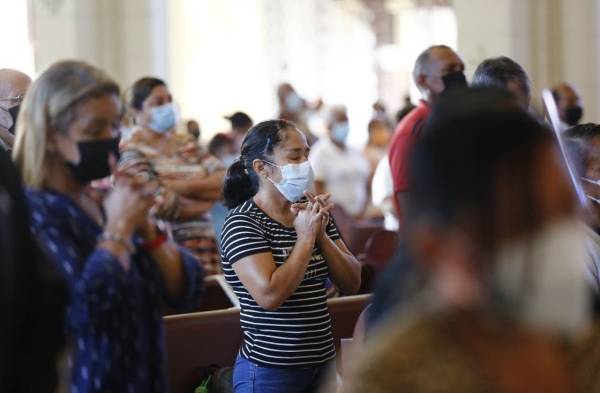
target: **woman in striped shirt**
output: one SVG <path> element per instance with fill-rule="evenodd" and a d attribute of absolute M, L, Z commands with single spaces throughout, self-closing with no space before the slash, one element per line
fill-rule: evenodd
<path fill-rule="evenodd" d="M 314 196 L 308 192 L 312 185 L 312 170 L 308 161 L 309 148 L 305 136 L 290 122 L 283 120 L 272 120 L 260 123 L 251 129 L 243 143 L 240 158 L 228 170 L 224 191 L 226 203 L 232 210 L 225 222 L 222 232 L 222 261 L 225 277 L 239 298 L 241 306 L 241 323 L 244 339 L 235 367 L 234 376 L 235 392 L 309 392 L 315 390 L 325 368 L 335 357 L 330 318 L 326 303 L 325 279 L 330 278 L 343 293 L 355 293 L 360 285 L 360 265 L 341 240 L 333 221 L 329 216 L 330 203 L 326 195 Z"/>

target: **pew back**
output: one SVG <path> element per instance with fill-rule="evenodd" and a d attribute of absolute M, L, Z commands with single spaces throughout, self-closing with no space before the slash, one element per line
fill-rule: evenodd
<path fill-rule="evenodd" d="M 242 341 L 242 336 L 239 319 L 239 308 L 229 308 L 229 309 L 168 316 L 164 317 L 167 358 L 167 374 L 171 392 L 176 393 L 182 393 L 189 392 L 193 382 L 195 369 L 211 365 L 232 366 Z M 332 320 L 332 330 L 336 347 L 339 348 L 341 338 L 352 337 L 355 324 L 358 317 L 368 301 L 370 295 L 356 295 L 327 300 Z"/>

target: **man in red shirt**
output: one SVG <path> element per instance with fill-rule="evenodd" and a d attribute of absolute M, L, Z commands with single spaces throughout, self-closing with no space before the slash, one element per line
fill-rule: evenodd
<path fill-rule="evenodd" d="M 436 45 L 428 48 L 419 55 L 415 63 L 413 71 L 413 78 L 423 97 L 415 109 L 403 118 L 396 128 L 389 148 L 389 160 L 394 186 L 394 193 L 397 213 L 401 222 L 402 212 L 405 207 L 406 194 L 409 190 L 408 172 L 407 167 L 412 147 L 419 136 L 431 111 L 431 106 L 435 104 L 441 94 L 446 88 L 457 87 L 466 87 L 467 83 L 464 74 L 464 65 L 460 57 L 450 48 L 444 45 Z"/>

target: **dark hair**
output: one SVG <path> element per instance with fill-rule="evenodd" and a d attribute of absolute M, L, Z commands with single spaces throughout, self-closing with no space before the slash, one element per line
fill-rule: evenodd
<path fill-rule="evenodd" d="M 257 193 L 259 185 L 259 179 L 253 168 L 253 161 L 257 159 L 262 160 L 268 160 L 274 149 L 284 138 L 282 131 L 296 127 L 292 122 L 281 119 L 279 120 L 270 120 L 261 122 L 250 129 L 242 144 L 240 158 L 229 167 L 225 180 L 223 193 L 226 206 L 231 209 L 241 204 L 251 198 Z"/>
<path fill-rule="evenodd" d="M 565 144 L 565 148 L 571 162 L 574 166 L 577 172 L 578 176 L 586 176 L 585 175 L 589 161 L 589 156 L 591 152 L 591 143 L 593 139 L 600 136 L 600 125 L 591 123 L 573 126 L 563 133 Z"/>
<path fill-rule="evenodd" d="M 233 129 L 247 129 L 252 127 L 253 123 L 252 119 L 244 112 L 236 112 L 230 116 L 226 116 L 225 118 L 230 121 Z"/>
<path fill-rule="evenodd" d="M 415 148 L 409 164 L 409 175 L 411 187 L 407 209 L 407 227 L 411 223 L 424 220 L 442 226 L 465 226 L 489 251 L 495 247 L 497 240 L 496 225 L 500 217 L 496 209 L 500 200 L 498 193 L 500 176 L 511 182 L 515 205 L 511 207 L 510 218 L 525 231 L 532 230 L 541 220 L 533 194 L 534 181 L 533 164 L 542 145 L 553 141 L 551 133 L 524 111 L 519 109 L 511 100 L 508 92 L 491 89 L 478 88 L 449 92 L 434 108 L 429 122 Z"/>
<path fill-rule="evenodd" d="M 143 103 L 150 95 L 152 91 L 155 87 L 162 86 L 166 86 L 166 83 L 162 80 L 157 78 L 151 77 L 145 77 L 136 81 L 131 88 L 130 95 L 130 101 L 129 106 L 137 110 L 141 110 Z"/>
<path fill-rule="evenodd" d="M 231 137 L 230 137 L 226 134 L 222 133 L 218 133 L 213 137 L 209 143 L 208 148 L 210 154 L 215 155 L 216 155 L 218 150 L 224 146 L 229 145 L 233 145 L 233 141 Z"/>
<path fill-rule="evenodd" d="M 513 60 L 505 56 L 493 58 L 487 59 L 480 63 L 475 71 L 472 82 L 472 87 L 494 87 L 502 89 L 506 89 L 508 83 L 512 81 L 517 83 L 524 92 L 529 96 L 531 91 L 530 84 L 530 80 L 524 69 L 517 63 Z"/>
<path fill-rule="evenodd" d="M 66 344 L 64 319 L 69 294 L 61 274 L 43 251 L 28 225 L 30 213 L 20 177 L 7 152 L 0 148 L 0 241 L 0 308 L 6 316 L 0 326 L 0 391 L 21 392 L 55 391 L 59 382 L 59 376 L 56 370 L 56 358 L 63 350 Z"/>

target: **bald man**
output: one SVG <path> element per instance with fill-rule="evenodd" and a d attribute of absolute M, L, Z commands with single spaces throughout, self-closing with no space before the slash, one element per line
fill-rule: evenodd
<path fill-rule="evenodd" d="M 576 125 L 579 123 L 583 116 L 583 105 L 582 100 L 578 92 L 571 84 L 565 83 L 561 83 L 552 89 L 553 96 L 558 108 L 559 116 L 564 130 Z"/>
<path fill-rule="evenodd" d="M 396 211 L 401 221 L 407 195 L 410 190 L 407 168 L 412 147 L 419 137 L 431 110 L 443 92 L 448 89 L 466 87 L 467 83 L 464 73 L 465 66 L 459 55 L 449 47 L 444 45 L 436 45 L 425 49 L 418 57 L 413 68 L 413 79 L 423 98 L 415 108 L 398 124 L 391 141 L 388 155 L 393 180 Z"/>
<path fill-rule="evenodd" d="M 22 72 L 10 69 L 0 69 L 0 147 L 7 149 L 11 149 L 14 142 L 14 136 L 17 117 L 22 100 L 31 82 L 31 78 Z"/>

